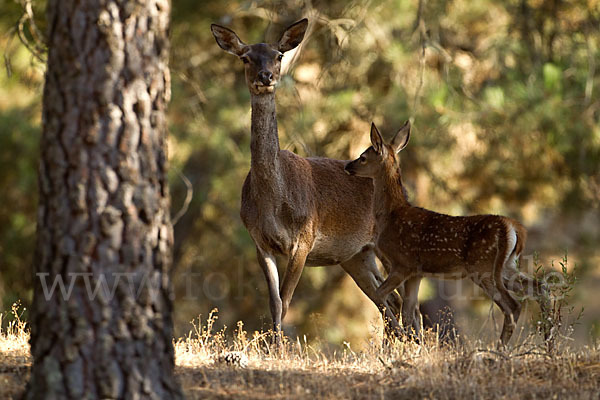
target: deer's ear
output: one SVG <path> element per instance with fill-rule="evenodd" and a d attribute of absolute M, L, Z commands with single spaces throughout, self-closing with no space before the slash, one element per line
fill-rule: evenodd
<path fill-rule="evenodd" d="M 371 126 L 370 136 L 371 142 L 374 149 L 378 154 L 381 154 L 383 149 L 383 139 L 375 124 L 373 122 Z"/>
<path fill-rule="evenodd" d="M 299 45 L 303 39 L 308 26 L 308 19 L 305 18 L 289 26 L 282 35 L 278 43 L 278 47 L 279 51 L 283 53 L 293 49 Z"/>
<path fill-rule="evenodd" d="M 235 32 L 229 29 L 215 24 L 211 24 L 211 30 L 219 46 L 224 50 L 230 53 L 239 57 L 244 54 L 247 50 L 247 46 L 242 42 Z"/>
<path fill-rule="evenodd" d="M 396 134 L 392 140 L 391 144 L 396 153 L 400 152 L 401 150 L 405 148 L 408 143 L 410 138 L 410 134 L 411 126 L 409 121 L 406 121 L 405 123 Z"/>

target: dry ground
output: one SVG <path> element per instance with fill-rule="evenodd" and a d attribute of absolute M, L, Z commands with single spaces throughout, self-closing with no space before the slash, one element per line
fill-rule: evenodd
<path fill-rule="evenodd" d="M 481 398 L 489 399 L 502 398 L 550 399 L 555 398 L 598 399 L 600 395 L 600 347 L 585 347 L 575 350 L 560 346 L 554 355 L 550 356 L 530 338 L 504 351 L 484 348 L 466 340 L 454 347 L 439 345 L 433 335 L 426 338 L 422 346 L 410 343 L 395 343 L 383 350 L 376 344 L 361 353 L 354 352 L 348 344 L 344 350 L 327 355 L 309 344 L 284 340 L 285 344 L 278 351 L 268 344 L 268 334 L 256 333 L 251 337 L 239 326 L 230 338 L 222 332 L 211 332 L 214 318 L 194 327 L 187 338 L 175 342 L 177 372 L 188 399 L 223 398 L 266 399 L 341 399 L 345 398 L 372 399 L 390 398 L 395 399 L 433 398 L 446 399 Z M 0 333 L 0 399 L 17 399 L 22 392 L 29 375 L 31 361 L 28 350 L 26 326 L 15 323 Z M 247 366 L 240 367 L 223 359 L 223 354 L 231 354 Z"/>

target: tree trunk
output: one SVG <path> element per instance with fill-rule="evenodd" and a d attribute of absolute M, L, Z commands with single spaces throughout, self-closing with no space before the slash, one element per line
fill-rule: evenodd
<path fill-rule="evenodd" d="M 34 274 L 34 295 L 31 319 L 31 345 L 34 361 L 25 399 L 98 398 L 149 398 L 166 399 L 183 397 L 174 375 L 174 353 L 172 343 L 172 300 L 168 271 L 171 265 L 172 231 L 169 213 L 169 195 L 166 172 L 167 165 L 165 112 L 169 96 L 168 33 L 170 2 L 165 0 L 133 1 L 121 0 L 49 0 L 47 10 L 49 52 L 43 103 L 43 132 L 39 173 L 40 194 Z"/>

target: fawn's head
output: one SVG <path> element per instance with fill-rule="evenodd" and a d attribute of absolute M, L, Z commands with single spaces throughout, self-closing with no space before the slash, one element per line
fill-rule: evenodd
<path fill-rule="evenodd" d="M 245 65 L 245 72 L 246 82 L 251 94 L 273 93 L 280 77 L 281 62 L 284 53 L 297 47 L 303 39 L 308 25 L 308 20 L 305 18 L 293 24 L 286 29 L 277 44 L 258 43 L 258 44 L 247 45 L 241 41 L 235 32 L 227 28 L 214 24 L 211 25 L 211 30 L 219 46 L 224 50 L 239 57 Z"/>
<path fill-rule="evenodd" d="M 358 159 L 348 162 L 345 167 L 345 171 L 350 175 L 373 178 L 381 174 L 382 169 L 398 165 L 397 153 L 404 149 L 408 143 L 410 136 L 410 124 L 408 120 L 396 134 L 389 144 L 385 143 L 380 133 L 374 123 L 372 122 L 370 136 L 372 146 L 363 152 Z"/>

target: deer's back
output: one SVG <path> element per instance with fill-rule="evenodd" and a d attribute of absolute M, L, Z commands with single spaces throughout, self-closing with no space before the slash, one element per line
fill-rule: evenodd
<path fill-rule="evenodd" d="M 416 207 L 409 206 L 400 208 L 391 212 L 377 240 L 377 245 L 386 256 L 393 259 L 400 257 L 412 263 L 414 267 L 420 268 L 424 275 L 434 275 L 455 274 L 457 278 L 465 271 L 470 272 L 480 266 L 492 264 L 496 256 L 498 240 L 507 234 L 508 222 L 513 220 L 495 215 L 451 216 Z"/>

